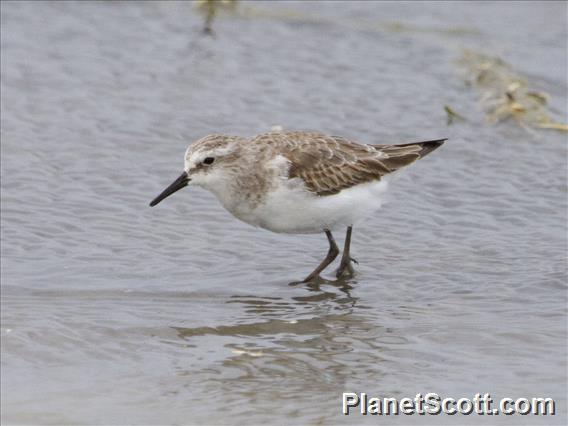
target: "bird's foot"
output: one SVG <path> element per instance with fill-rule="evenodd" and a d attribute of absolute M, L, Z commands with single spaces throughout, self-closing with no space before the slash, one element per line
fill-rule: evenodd
<path fill-rule="evenodd" d="M 349 257 L 347 258 L 342 259 L 339 267 L 336 271 L 336 277 L 339 278 L 350 277 L 354 275 L 355 271 L 352 265 L 352 262 L 358 265 L 359 264 L 357 260 L 353 258 Z"/>

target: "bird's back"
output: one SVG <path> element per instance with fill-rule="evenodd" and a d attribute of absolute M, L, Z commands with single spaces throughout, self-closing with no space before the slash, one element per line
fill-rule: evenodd
<path fill-rule="evenodd" d="M 399 145 L 378 145 L 362 144 L 337 136 L 330 136 L 315 132 L 292 131 L 267 133 L 253 138 L 250 142 L 258 147 L 262 151 L 267 151 L 272 156 L 280 155 L 287 159 L 290 163 L 288 174 L 289 179 L 301 178 L 308 190 L 320 196 L 324 196 L 336 194 L 343 190 L 366 182 L 377 181 L 389 174 L 409 165 L 433 151 L 443 144 L 445 139 L 418 142 Z"/>

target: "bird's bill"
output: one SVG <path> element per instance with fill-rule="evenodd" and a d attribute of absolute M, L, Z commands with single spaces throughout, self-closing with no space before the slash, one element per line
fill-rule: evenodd
<path fill-rule="evenodd" d="M 185 171 L 181 175 L 148 205 L 152 207 L 156 205 L 169 196 L 188 185 L 190 179 Z"/>

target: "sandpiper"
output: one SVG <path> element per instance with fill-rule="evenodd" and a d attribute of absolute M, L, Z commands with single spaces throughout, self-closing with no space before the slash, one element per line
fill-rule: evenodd
<path fill-rule="evenodd" d="M 347 227 L 343 253 L 336 277 L 348 276 L 353 273 L 350 247 L 353 224 L 377 211 L 381 206 L 389 175 L 425 156 L 443 144 L 446 139 L 435 140 L 395 145 L 376 145 L 362 144 L 340 137 L 315 132 L 287 131 L 267 133 L 250 138 L 214 134 L 207 136 L 189 146 L 185 154 L 184 172 L 149 204 L 153 207 L 170 195 L 190 184 L 200 186 L 214 193 L 225 208 L 237 218 L 251 225 L 280 233 L 305 234 L 325 232 L 329 243 L 329 250 L 324 260 L 303 281 L 313 281 L 338 256 L 339 251 L 331 230 Z"/>

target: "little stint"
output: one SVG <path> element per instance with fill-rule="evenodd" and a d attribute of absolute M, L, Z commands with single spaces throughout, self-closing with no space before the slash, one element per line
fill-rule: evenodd
<path fill-rule="evenodd" d="M 184 172 L 149 204 L 154 206 L 170 195 L 190 184 L 200 186 L 214 193 L 225 208 L 237 218 L 251 225 L 280 233 L 304 234 L 325 232 L 329 243 L 329 250 L 324 260 L 303 281 L 313 281 L 338 256 L 339 251 L 331 230 L 346 227 L 346 235 L 343 253 L 336 277 L 348 276 L 353 273 L 350 247 L 353 224 L 377 211 L 380 207 L 390 174 L 425 156 L 443 144 L 446 139 L 435 140 L 395 145 L 371 145 L 357 143 L 343 138 L 314 132 L 289 131 L 267 133 L 250 138 L 222 135 L 209 135 L 189 146 L 185 154 Z"/>

